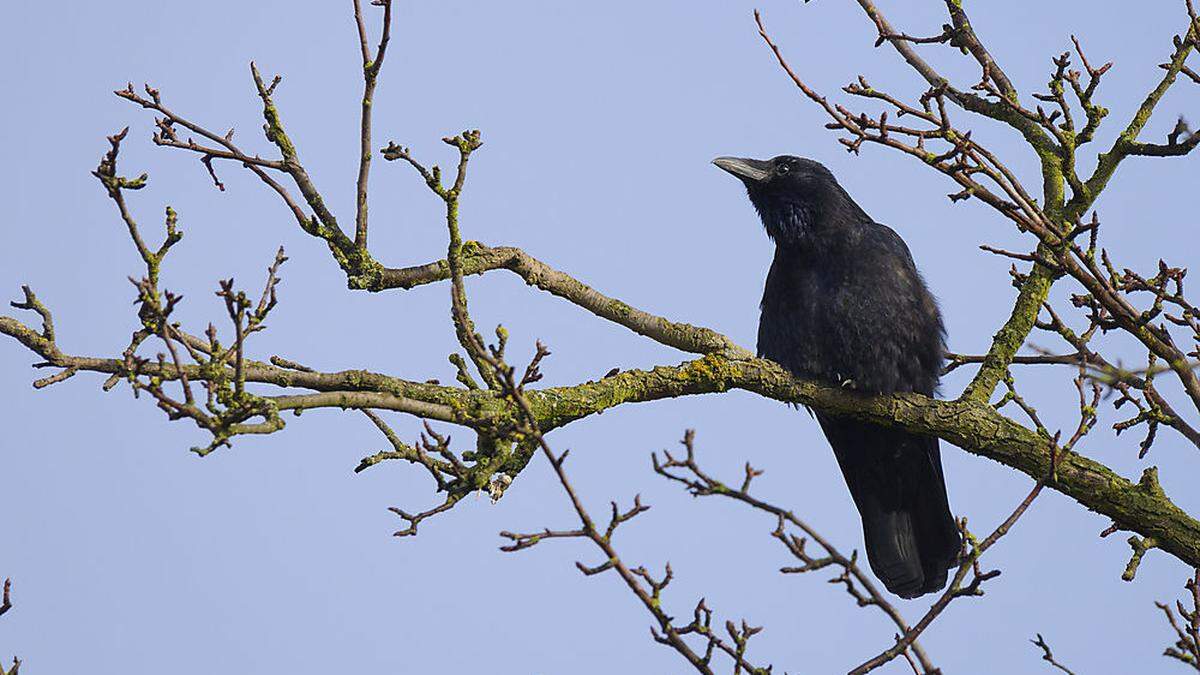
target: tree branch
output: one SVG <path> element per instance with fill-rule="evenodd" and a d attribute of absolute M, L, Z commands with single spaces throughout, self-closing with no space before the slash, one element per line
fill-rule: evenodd
<path fill-rule="evenodd" d="M 679 483 L 695 497 L 719 495 L 726 497 L 774 516 L 778 522 L 772 536 L 783 543 L 790 553 L 804 564 L 800 567 L 785 567 L 780 570 L 784 573 L 802 573 L 820 570 L 832 566 L 840 568 L 843 572 L 829 582 L 842 585 L 859 607 L 878 607 L 903 635 L 912 629 L 901 613 L 876 586 L 874 582 L 857 564 L 857 551 L 846 557 L 829 541 L 791 511 L 764 501 L 750 494 L 750 485 L 754 478 L 764 473 L 745 464 L 745 477 L 740 488 L 733 488 L 709 476 L 698 464 L 695 458 L 694 432 L 687 429 L 682 443 L 686 453 L 681 459 L 664 450 L 662 459 L 653 453 L 652 462 L 655 472 L 672 482 Z M 900 653 L 920 664 L 920 672 L 932 675 L 940 672 L 933 664 L 926 652 L 914 636 Z M 807 552 L 806 545 L 810 539 L 825 551 L 825 555 L 817 559 Z M 789 525 L 801 531 L 805 537 L 787 533 L 785 528 Z"/>
<path fill-rule="evenodd" d="M 673 321 L 635 308 L 624 302 L 605 295 L 568 274 L 553 268 L 516 247 L 492 247 L 468 240 L 461 247 L 461 269 L 464 276 L 478 275 L 494 270 L 507 270 L 521 277 L 527 284 L 566 300 L 604 319 L 620 325 L 662 344 L 690 353 L 728 352 L 732 355 L 752 356 L 751 352 L 739 346 L 727 337 L 710 329 Z M 407 289 L 451 278 L 448 263 L 444 259 L 427 264 L 399 269 L 386 269 L 382 276 L 382 287 Z"/>
<path fill-rule="evenodd" d="M 374 0 L 371 4 L 383 7 L 382 34 L 373 57 L 368 46 L 367 33 L 361 7 L 361 0 L 353 0 L 354 12 L 361 48 L 364 85 L 361 107 L 360 132 L 360 151 L 358 176 L 356 184 L 356 220 L 355 247 L 361 251 L 367 251 L 368 217 L 368 180 L 373 151 L 371 136 L 372 111 L 377 80 L 382 67 L 390 37 L 392 6 L 392 0 Z"/>
<path fill-rule="evenodd" d="M 982 542 L 978 542 L 966 529 L 966 518 L 960 520 L 960 529 L 963 534 L 963 549 L 958 570 L 946 588 L 925 614 L 915 625 L 896 640 L 896 644 L 850 671 L 849 675 L 862 675 L 875 669 L 894 659 L 905 651 L 911 644 L 946 608 L 957 597 L 984 595 L 980 587 L 983 582 L 1000 574 L 999 570 L 984 572 L 979 567 L 980 557 L 993 545 L 1008 532 L 1041 492 L 1045 484 L 1039 481 L 1025 498 L 1008 517 Z M 964 586 L 967 574 L 974 572 L 972 581 Z"/>

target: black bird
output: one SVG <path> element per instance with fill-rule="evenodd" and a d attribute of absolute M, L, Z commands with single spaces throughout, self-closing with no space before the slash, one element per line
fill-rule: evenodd
<path fill-rule="evenodd" d="M 815 379 L 869 393 L 917 392 L 931 397 L 937 389 L 944 352 L 944 329 L 939 309 L 916 268 L 906 244 L 891 228 L 875 222 L 855 203 L 826 167 L 815 161 L 790 155 L 767 160 L 720 157 L 713 164 L 741 179 L 776 249 L 762 297 L 757 349 L 760 356 L 775 361 L 799 377 Z M 944 588 L 949 568 L 956 564 L 961 538 L 948 504 L 937 438 L 817 412 L 816 416 L 835 454 L 862 519 L 867 556 L 874 573 L 892 593 L 909 599 Z"/>

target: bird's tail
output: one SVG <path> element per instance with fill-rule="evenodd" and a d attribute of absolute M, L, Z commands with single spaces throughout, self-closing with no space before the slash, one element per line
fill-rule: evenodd
<path fill-rule="evenodd" d="M 937 591 L 945 586 L 949 569 L 957 564 L 961 538 L 948 504 L 937 439 L 867 423 L 817 414 L 818 419 L 834 451 L 862 519 L 867 556 L 872 570 L 891 593 L 910 599 Z"/>

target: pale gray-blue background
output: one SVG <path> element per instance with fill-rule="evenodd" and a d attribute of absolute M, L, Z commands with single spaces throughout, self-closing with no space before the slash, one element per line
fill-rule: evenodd
<path fill-rule="evenodd" d="M 20 654 L 29 673 L 457 673 L 684 673 L 683 661 L 648 639 L 648 618 L 614 576 L 582 578 L 571 563 L 596 559 L 583 544 L 555 542 L 514 556 L 497 552 L 499 530 L 571 525 L 573 515 L 543 462 L 538 460 L 498 505 L 474 497 L 404 541 L 388 536 L 400 524 L 384 507 L 422 508 L 434 502 L 426 476 L 404 465 L 351 474 L 358 458 L 383 444 L 361 415 L 311 412 L 274 437 L 244 440 L 201 461 L 186 451 L 204 437 L 120 389 L 104 395 L 90 374 L 35 394 L 30 353 L 8 340 L 0 348 L 0 575 L 13 577 L 17 607 L 0 622 L 0 658 Z M 464 206 L 464 233 L 489 243 L 516 245 L 639 307 L 718 329 L 752 347 L 762 280 L 772 251 L 738 185 L 707 162 L 719 154 L 804 154 L 829 164 L 867 211 L 903 234 L 946 312 L 952 349 L 978 352 L 1006 315 L 1013 296 L 1003 262 L 975 246 L 1018 242 L 1010 227 L 978 204 L 949 204 L 954 185 L 908 159 L 872 146 L 853 159 L 821 127 L 825 118 L 788 83 L 756 35 L 748 2 L 397 2 L 394 40 L 376 102 L 376 145 L 402 141 L 428 162 L 452 160 L 437 138 L 470 127 L 485 130 Z M 158 238 L 163 204 L 174 205 L 187 236 L 165 265 L 164 285 L 188 296 L 179 313 L 197 331 L 224 312 L 211 291 L 222 276 L 256 288 L 281 242 L 291 255 L 273 322 L 252 346 L 256 357 L 279 353 L 322 369 L 361 367 L 452 382 L 446 286 L 376 295 L 350 291 L 322 245 L 302 235 L 271 194 L 236 166 L 219 167 L 229 192 L 217 193 L 196 158 L 152 147 L 150 116 L 108 93 L 128 81 L 155 83 L 170 106 L 222 131 L 234 125 L 244 146 L 267 153 L 246 62 L 286 75 L 277 96 L 301 156 L 345 224 L 351 220 L 360 80 L 350 2 L 213 2 L 13 3 L 0 34 L 3 79 L 0 284 L 11 299 L 29 282 L 56 313 L 61 345 L 76 354 L 117 355 L 136 324 L 127 277 L 142 266 L 91 171 L 105 148 L 104 134 L 132 125 L 122 160 L 125 174 L 151 171 L 150 188 L 130 198 L 148 236 Z M 767 625 L 752 653 L 788 672 L 840 672 L 889 644 L 894 630 L 878 613 L 858 609 L 821 574 L 783 578 L 775 569 L 791 561 L 768 535 L 774 524 L 733 504 L 696 502 L 651 474 L 648 457 L 696 426 L 700 457 L 730 480 L 747 458 L 763 469 L 762 494 L 791 506 L 846 549 L 859 546 L 858 521 L 830 453 L 809 416 L 744 393 L 621 408 L 551 435 L 554 446 L 574 449 L 568 468 L 592 507 L 641 492 L 654 508 L 619 538 L 629 561 L 676 568 L 668 607 L 684 616 L 702 593 L 723 616 Z M 1153 602 L 1178 596 L 1187 569 L 1165 555 L 1150 553 L 1135 584 L 1118 581 L 1129 550 L 1119 538 L 1097 539 L 1107 521 L 1048 493 L 989 558 L 1005 570 L 983 601 L 959 600 L 923 641 L 946 673 L 1043 672 L 1029 639 L 1037 630 L 1080 673 L 1172 672 L 1160 655 L 1169 634 Z M 1011 75 L 1027 89 L 1044 84 L 1052 57 L 1081 34 L 1094 61 L 1117 60 L 1100 93 L 1114 113 L 1101 137 L 1108 140 L 1148 89 L 1184 20 L 1182 3 L 975 3 L 973 19 Z M 611 368 L 680 362 L 675 354 L 497 273 L 469 284 L 479 325 L 505 322 L 521 355 L 540 337 L 555 350 L 545 367 L 550 384 L 597 377 Z M 1108 245 L 1121 248 L 1120 263 L 1148 270 L 1160 254 L 1194 266 L 1196 161 L 1131 159 L 1100 206 Z M 873 50 L 874 29 L 852 2 L 763 0 L 766 20 L 797 70 L 830 95 L 857 74 L 915 95 L 922 87 L 888 48 Z M 445 251 L 438 204 L 405 167 L 378 162 L 372 179 L 373 249 L 389 265 L 424 263 Z M 1027 477 L 950 448 L 945 454 L 953 507 L 980 531 L 992 527 L 1030 487 Z M 1081 449 L 1135 477 L 1149 462 L 1163 466 L 1167 492 L 1196 513 L 1196 451 L 1166 432 L 1146 462 L 1135 460 L 1135 440 L 1100 429 Z M 1027 371 L 1027 391 L 1057 427 L 1074 424 L 1069 372 Z M 935 34 L 944 20 L 939 3 L 890 3 L 895 22 L 912 34 Z M 1200 110 L 1196 87 L 1183 82 L 1163 103 L 1150 133 L 1164 134 L 1178 112 Z M 976 125 L 1035 187 L 1032 157 L 1009 132 Z M 969 85 L 979 76 L 967 60 L 937 47 L 941 65 Z M 410 439 L 416 422 L 397 418 L 396 425 Z M 914 619 L 926 603 L 905 604 Z"/>

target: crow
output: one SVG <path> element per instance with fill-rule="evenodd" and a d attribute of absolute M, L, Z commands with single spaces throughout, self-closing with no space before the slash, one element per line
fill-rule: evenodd
<path fill-rule="evenodd" d="M 713 164 L 741 179 L 775 249 L 762 300 L 757 342 L 758 355 L 776 362 L 795 375 L 874 394 L 913 392 L 932 397 L 938 385 L 944 350 L 945 331 L 937 304 L 917 270 L 906 244 L 894 230 L 875 222 L 853 200 L 825 166 L 813 160 L 786 155 L 767 160 L 720 157 Z M 960 551 L 960 534 L 949 508 L 937 438 L 819 412 L 815 415 L 834 452 L 862 520 L 866 552 L 872 570 L 892 594 L 911 599 L 943 588 Z"/>

